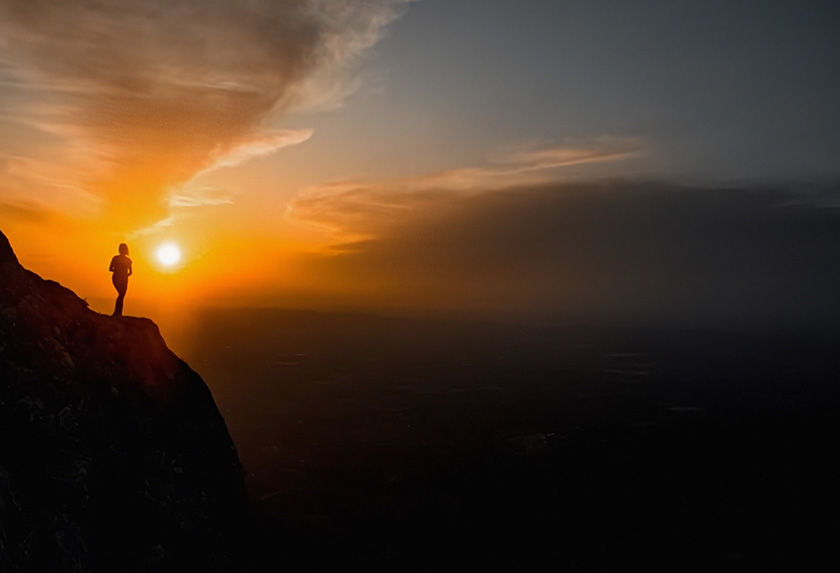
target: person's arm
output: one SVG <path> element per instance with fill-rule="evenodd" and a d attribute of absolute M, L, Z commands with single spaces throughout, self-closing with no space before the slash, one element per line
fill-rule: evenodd
<path fill-rule="evenodd" d="M 115 268 L 115 265 L 114 265 L 116 257 L 113 257 L 110 263 L 109 270 L 110 272 L 114 272 Z"/>
<path fill-rule="evenodd" d="M 133 269 L 131 260 L 129 260 L 128 265 L 128 270 L 127 277 L 132 275 L 133 273 Z"/>

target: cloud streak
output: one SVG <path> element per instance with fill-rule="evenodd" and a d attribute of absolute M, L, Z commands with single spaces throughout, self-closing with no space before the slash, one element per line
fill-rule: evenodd
<path fill-rule="evenodd" d="M 569 172 L 572 168 L 597 164 L 602 171 L 606 163 L 623 162 L 644 157 L 644 145 L 637 139 L 602 137 L 588 143 L 540 148 L 530 145 L 524 148 L 499 154 L 490 167 L 469 167 L 410 177 L 378 181 L 336 181 L 304 189 L 288 207 L 290 217 L 330 230 L 339 238 L 355 240 L 375 236 L 381 226 L 393 225 L 406 212 L 444 201 L 455 202 L 468 196 L 498 190 L 552 183 L 562 180 L 572 180 L 580 176 Z"/>
<path fill-rule="evenodd" d="M 511 166 L 511 170 L 522 172 L 560 168 L 586 164 L 610 162 L 638 158 L 644 155 L 644 147 L 642 142 L 635 138 L 600 137 L 591 142 L 569 142 L 565 145 L 556 147 L 540 148 L 530 147 L 506 153 L 496 158 L 497 163 Z"/>

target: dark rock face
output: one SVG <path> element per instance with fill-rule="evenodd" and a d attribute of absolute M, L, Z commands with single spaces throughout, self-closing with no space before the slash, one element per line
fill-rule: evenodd
<path fill-rule="evenodd" d="M 235 534 L 242 531 L 248 512 L 239 459 L 224 422 L 204 381 L 167 348 L 156 325 L 148 319 L 106 316 L 93 311 L 71 291 L 20 267 L 6 237 L 0 232 L 0 571 L 135 571 L 231 569 Z"/>

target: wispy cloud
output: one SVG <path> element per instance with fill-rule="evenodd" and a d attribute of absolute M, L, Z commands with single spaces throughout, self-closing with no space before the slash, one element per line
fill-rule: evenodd
<path fill-rule="evenodd" d="M 56 211 L 42 204 L 31 201 L 12 202 L 10 201 L 0 201 L 0 209 L 3 213 L 4 219 L 28 223 L 53 223 L 58 216 Z"/>
<path fill-rule="evenodd" d="M 644 155 L 644 146 L 642 141 L 637 138 L 619 137 L 600 137 L 588 142 L 576 142 L 570 141 L 560 146 L 540 146 L 534 143 L 527 144 L 518 149 L 509 150 L 498 155 L 495 159 L 498 164 L 510 165 L 513 170 L 529 171 L 551 169 L 585 164 L 617 161 L 638 158 Z"/>
<path fill-rule="evenodd" d="M 232 199 L 228 194 L 221 190 L 211 187 L 189 187 L 172 194 L 169 197 L 169 206 L 175 208 L 184 208 L 204 206 L 227 205 L 234 203 Z"/>
<path fill-rule="evenodd" d="M 337 181 L 303 189 L 289 207 L 288 212 L 291 217 L 328 229 L 342 240 L 367 238 L 375 235 L 376 229 L 393 224 L 404 212 L 419 209 L 442 200 L 457 201 L 461 197 L 514 187 L 528 186 L 573 179 L 568 170 L 583 165 L 625 161 L 643 156 L 644 146 L 640 140 L 601 137 L 589 143 L 539 148 L 529 144 L 497 154 L 490 166 L 462 168 L 398 179 L 363 181 Z"/>
<path fill-rule="evenodd" d="M 73 154 L 72 150 L 63 150 L 62 155 L 54 159 L 0 154 L 0 197 L 15 203 L 37 203 L 55 212 L 84 217 L 89 217 L 96 213 L 100 205 L 100 199 L 83 185 L 90 171 L 84 166 L 68 165 L 67 161 Z"/>
<path fill-rule="evenodd" d="M 209 166 L 196 173 L 191 179 L 171 189 L 167 195 L 168 215 L 155 223 L 143 227 L 136 232 L 135 236 L 153 235 L 171 228 L 180 220 L 193 215 L 190 210 L 197 208 L 230 205 L 234 203 L 233 196 L 230 192 L 202 182 L 202 176 L 218 169 L 238 166 L 250 160 L 273 153 L 279 149 L 304 142 L 311 137 L 312 131 L 308 129 L 274 130 L 258 134 L 232 148 L 225 154 L 214 158 Z"/>
<path fill-rule="evenodd" d="M 308 133 L 274 131 L 271 125 L 281 111 L 307 97 L 307 82 L 331 69 L 342 70 L 379 39 L 385 26 L 398 16 L 406 0 L 244 0 L 232 3 L 226 0 L 93 0 L 85 2 L 0 2 L 0 90 L 17 95 L 15 120 L 66 141 L 83 142 L 89 158 L 96 159 L 96 176 L 83 181 L 87 188 L 119 205 L 124 194 L 132 195 L 125 212 L 149 215 L 168 189 L 187 181 L 203 169 L 232 165 L 306 139 Z"/>
<path fill-rule="evenodd" d="M 234 145 L 226 146 L 224 153 L 213 159 L 211 164 L 198 174 L 225 167 L 234 167 L 255 158 L 272 154 L 282 148 L 302 143 L 309 139 L 314 132 L 310 129 L 299 129 L 295 130 L 273 130 L 255 134 L 247 140 Z"/>
<path fill-rule="evenodd" d="M 139 229 L 128 235 L 128 239 L 135 239 L 141 237 L 157 234 L 173 227 L 176 221 L 176 217 L 171 215 L 152 224 Z"/>

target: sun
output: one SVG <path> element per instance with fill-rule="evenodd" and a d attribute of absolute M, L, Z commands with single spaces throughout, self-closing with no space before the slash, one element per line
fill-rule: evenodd
<path fill-rule="evenodd" d="M 181 260 L 181 252 L 179 247 L 173 243 L 164 243 L 157 248 L 156 253 L 157 260 L 166 268 L 174 268 Z"/>

